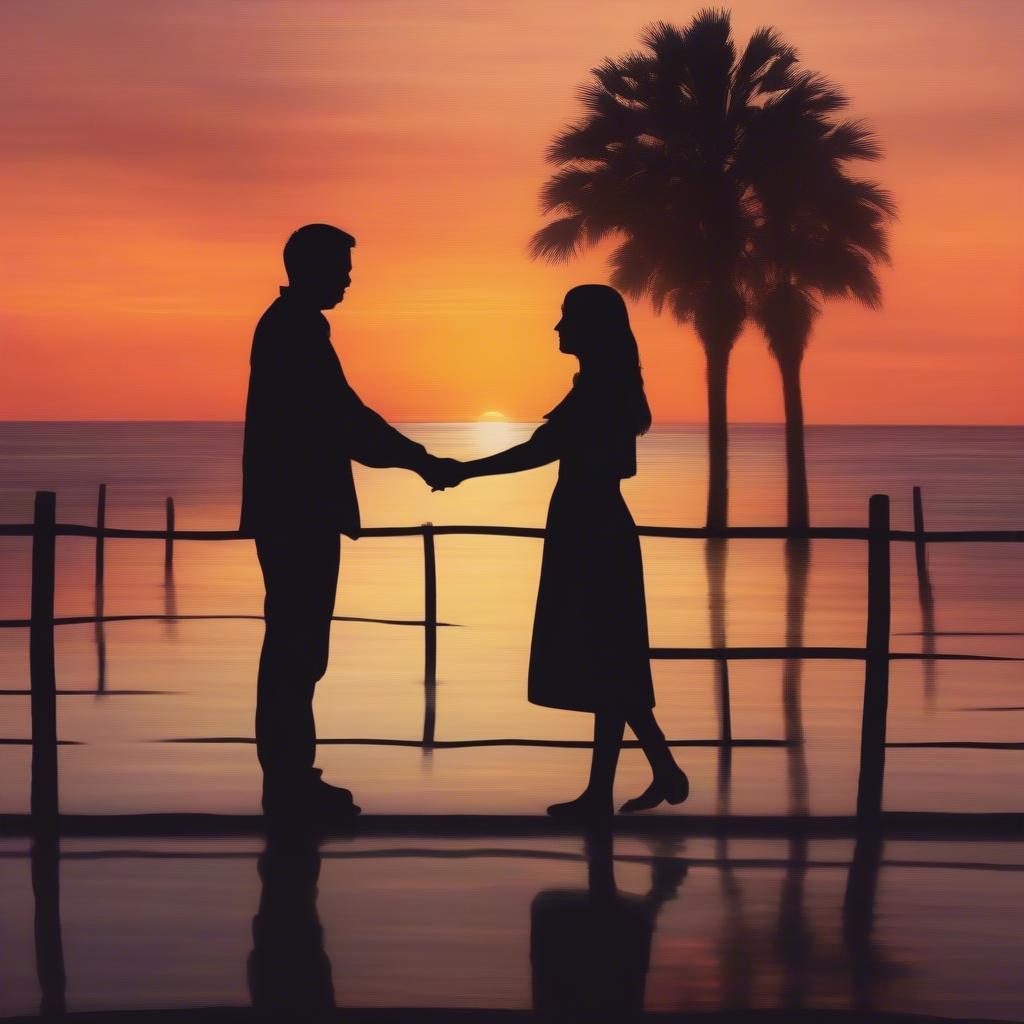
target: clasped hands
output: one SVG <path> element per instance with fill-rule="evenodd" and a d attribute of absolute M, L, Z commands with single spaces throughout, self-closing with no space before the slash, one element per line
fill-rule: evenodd
<path fill-rule="evenodd" d="M 427 454 L 425 462 L 418 470 L 419 474 L 433 491 L 440 491 L 459 485 L 466 478 L 463 463 L 451 458 L 441 458 Z"/>

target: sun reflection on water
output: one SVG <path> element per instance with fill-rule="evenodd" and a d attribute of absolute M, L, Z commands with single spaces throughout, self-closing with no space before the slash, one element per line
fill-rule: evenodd
<path fill-rule="evenodd" d="M 525 440 L 523 433 L 523 425 L 507 421 L 499 412 L 487 412 L 472 427 L 474 453 L 482 456 L 496 453 Z"/>

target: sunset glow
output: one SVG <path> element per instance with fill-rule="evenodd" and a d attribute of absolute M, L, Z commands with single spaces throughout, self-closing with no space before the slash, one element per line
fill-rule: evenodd
<path fill-rule="evenodd" d="M 310 220 L 334 222 L 358 237 L 352 289 L 329 319 L 348 375 L 365 400 L 396 421 L 476 420 L 492 401 L 506 419 L 536 421 L 564 393 L 573 370 L 552 332 L 564 291 L 576 282 L 607 280 L 603 249 L 565 267 L 530 262 L 525 243 L 542 221 L 536 196 L 549 171 L 542 158 L 553 133 L 580 113 L 575 91 L 602 58 L 634 49 L 643 25 L 660 18 L 684 23 L 696 9 L 662 2 L 415 3 L 410 0 L 246 4 L 243 32 L 237 6 L 222 3 L 40 2 L 6 4 L 0 14 L 6 85 L 0 179 L 7 242 L 0 297 L 5 373 L 0 381 L 0 419 L 241 419 L 252 327 L 283 281 L 279 249 L 292 228 Z M 810 67 L 828 75 L 852 96 L 851 115 L 869 121 L 885 146 L 886 158 L 863 172 L 890 187 L 900 205 L 881 312 L 835 303 L 816 327 L 805 369 L 805 399 L 810 422 L 1020 423 L 1022 174 L 1020 37 L 1024 7 L 994 0 L 847 4 L 814 0 L 730 4 L 738 43 L 765 21 L 778 28 Z M 692 329 L 635 305 L 633 315 L 654 415 L 660 422 L 704 421 L 703 358 Z M 729 388 L 734 421 L 778 421 L 782 410 L 777 373 L 757 332 L 750 328 L 737 345 Z"/>
<path fill-rule="evenodd" d="M 1024 1021 L 1024 878 L 1021 735 L 1024 598 L 1024 0 L 0 0 L 2 270 L 0 284 L 0 889 L 4 893 L 0 1020 L 158 1021 L 655 1022 L 827 1020 L 837 1023 Z"/>

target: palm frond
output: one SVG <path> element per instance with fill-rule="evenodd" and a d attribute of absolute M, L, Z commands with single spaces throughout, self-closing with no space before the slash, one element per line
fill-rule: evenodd
<path fill-rule="evenodd" d="M 880 308 L 882 300 L 881 286 L 874 269 L 875 262 L 870 255 L 855 246 L 850 245 L 838 247 L 822 253 L 816 275 L 818 289 L 825 298 L 854 298 L 870 308 Z"/>
<path fill-rule="evenodd" d="M 640 299 L 649 294 L 656 272 L 656 266 L 645 249 L 636 239 L 631 237 L 618 246 L 609 256 L 609 263 L 612 269 L 612 281 L 614 286 L 632 298 Z"/>
<path fill-rule="evenodd" d="M 671 55 L 682 50 L 684 43 L 684 33 L 673 25 L 664 21 L 657 21 L 646 26 L 641 32 L 641 41 L 648 50 L 655 54 Z"/>
<path fill-rule="evenodd" d="M 781 55 L 763 72 L 758 82 L 758 92 L 763 94 L 779 92 L 791 87 L 794 80 L 794 75 L 798 62 L 798 57 L 795 49 Z"/>
<path fill-rule="evenodd" d="M 536 232 L 531 238 L 529 245 L 530 258 L 539 258 L 554 263 L 564 263 L 577 255 L 584 237 L 584 217 L 580 215 L 573 215 L 550 222 Z"/>
<path fill-rule="evenodd" d="M 580 212 L 591 192 L 594 174 L 590 171 L 580 169 L 572 165 L 553 174 L 541 189 L 540 204 L 544 213 L 552 213 L 562 211 L 574 213 Z"/>
<path fill-rule="evenodd" d="M 893 195 L 890 191 L 883 188 L 876 182 L 871 180 L 855 178 L 845 178 L 845 187 L 856 201 L 874 210 L 879 217 L 886 220 L 898 218 L 898 208 Z"/>
<path fill-rule="evenodd" d="M 776 81 L 785 83 L 775 88 L 785 88 L 787 71 L 798 61 L 796 51 L 784 41 L 780 33 L 772 27 L 760 27 L 752 34 L 733 72 L 733 103 L 744 102 L 761 87 L 766 74 L 774 67 Z"/>
<path fill-rule="evenodd" d="M 848 106 L 849 98 L 824 76 L 814 71 L 804 71 L 795 75 L 792 83 L 777 102 L 788 107 L 799 109 L 805 116 L 810 115 L 826 116 Z"/>
<path fill-rule="evenodd" d="M 839 161 L 860 160 L 872 161 L 880 159 L 882 155 L 881 145 L 875 133 L 861 120 L 845 120 L 833 126 L 823 141 L 832 159 Z"/>
<path fill-rule="evenodd" d="M 631 52 L 618 59 L 607 59 L 590 72 L 597 81 L 601 89 L 616 100 L 627 103 L 641 102 L 643 97 L 643 86 L 650 61 L 646 56 L 638 52 Z"/>

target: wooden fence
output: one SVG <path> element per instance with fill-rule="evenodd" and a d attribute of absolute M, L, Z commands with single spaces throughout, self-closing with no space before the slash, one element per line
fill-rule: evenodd
<path fill-rule="evenodd" d="M 936 743 L 886 744 L 886 727 L 890 660 L 902 658 L 996 660 L 983 655 L 900 654 L 890 651 L 890 543 L 915 543 L 920 588 L 930 594 L 926 555 L 927 544 L 959 542 L 1024 543 L 1024 531 L 925 531 L 920 489 L 914 488 L 915 530 L 891 530 L 888 495 L 871 496 L 867 527 L 824 527 L 796 530 L 774 527 L 732 527 L 720 530 L 676 527 L 639 527 L 640 536 L 705 540 L 754 539 L 862 541 L 868 548 L 866 646 L 862 647 L 755 647 L 651 648 L 652 660 L 711 660 L 725 667 L 730 660 L 862 660 L 865 664 L 857 805 L 858 826 L 874 828 L 881 819 L 886 746 L 1018 748 L 1020 744 Z M 250 539 L 239 531 L 176 530 L 173 499 L 167 498 L 165 530 L 114 529 L 106 526 L 106 486 L 100 486 L 95 527 L 56 521 L 56 493 L 47 491 L 36 492 L 32 524 L 0 524 L 0 536 L 24 536 L 32 538 L 31 613 L 29 620 L 5 620 L 3 626 L 28 626 L 30 633 L 30 685 L 32 730 L 31 811 L 33 829 L 40 834 L 55 833 L 59 823 L 54 636 L 55 625 L 89 623 L 151 616 L 103 616 L 101 603 L 106 539 L 154 539 L 164 541 L 166 578 L 172 576 L 174 541 L 208 542 Z M 435 537 L 458 535 L 543 538 L 542 529 L 483 525 L 424 525 L 413 527 L 367 528 L 361 537 L 422 537 L 424 556 L 424 619 L 413 623 L 424 627 L 424 667 L 425 701 L 423 737 L 420 741 L 353 739 L 342 743 L 412 745 L 433 749 L 491 745 L 585 747 L 589 742 L 518 739 L 438 741 L 434 738 L 437 666 L 437 599 Z M 95 538 L 96 548 L 97 615 L 56 619 L 54 615 L 55 543 L 58 536 Z M 726 677 L 720 709 L 720 737 L 716 740 L 671 740 L 672 745 L 718 746 L 727 750 L 742 746 L 786 746 L 788 741 L 733 738 Z"/>

